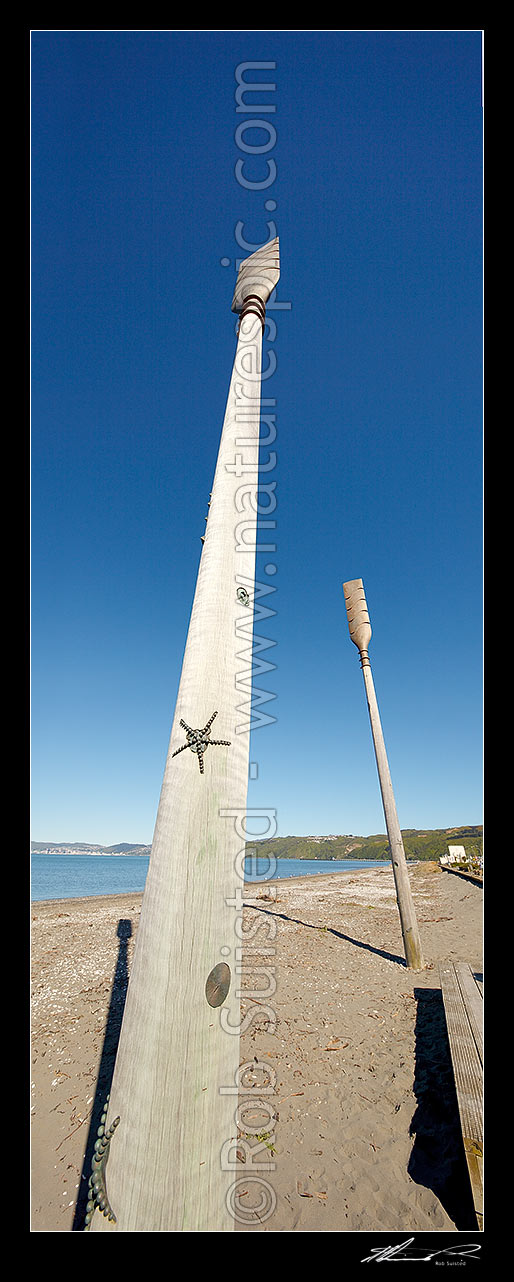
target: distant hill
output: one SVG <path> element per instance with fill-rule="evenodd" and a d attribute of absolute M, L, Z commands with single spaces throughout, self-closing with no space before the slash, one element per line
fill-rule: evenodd
<path fill-rule="evenodd" d="M 329 838 L 291 836 L 247 842 L 247 849 L 255 849 L 258 855 L 272 855 L 276 858 L 313 859 L 328 860 L 354 858 L 368 860 L 386 860 L 390 858 L 388 839 L 384 833 L 365 837 L 349 835 L 334 836 Z M 483 834 L 482 825 L 436 830 L 403 830 L 402 835 L 406 857 L 419 860 L 436 860 L 447 851 L 448 843 L 465 845 L 468 853 L 476 852 L 482 854 Z"/>
<path fill-rule="evenodd" d="M 379 834 L 365 837 L 349 834 L 324 836 L 291 836 L 252 840 L 246 843 L 247 851 L 255 850 L 258 855 L 271 855 L 276 858 L 328 860 L 354 858 L 369 860 L 389 860 L 389 849 L 387 835 Z M 448 844 L 464 844 L 468 854 L 482 854 L 483 840 L 483 829 L 481 825 L 436 830 L 403 830 L 402 835 L 407 858 L 422 860 L 436 860 L 447 851 Z M 77 842 L 73 843 L 31 842 L 31 852 L 79 854 L 96 853 L 110 855 L 150 856 L 151 845 L 123 843 L 109 847 Z"/>
<path fill-rule="evenodd" d="M 137 845 L 126 843 L 122 843 L 111 847 L 102 848 L 106 854 L 150 854 L 151 846 L 141 845 Z"/>
<path fill-rule="evenodd" d="M 122 843 L 108 847 L 97 844 L 78 842 L 36 842 L 32 841 L 31 846 L 31 853 L 58 853 L 74 855 L 78 854 L 135 855 L 150 855 L 151 846 L 139 844 Z"/>

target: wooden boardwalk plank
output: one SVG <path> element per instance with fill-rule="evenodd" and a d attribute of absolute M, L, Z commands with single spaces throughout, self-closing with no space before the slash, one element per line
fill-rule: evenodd
<path fill-rule="evenodd" d="M 470 1024 L 475 1040 L 481 1062 L 483 1066 L 483 999 L 481 989 L 479 988 L 469 965 L 463 962 L 456 964 L 455 968 L 466 1008 Z"/>
<path fill-rule="evenodd" d="M 464 1144 L 478 1224 L 482 1229 L 483 1205 L 483 1184 L 482 1171 L 483 1149 L 483 1044 L 482 1015 L 478 1003 L 482 1002 L 480 991 L 469 966 L 463 963 L 456 966 L 449 962 L 440 964 L 440 978 Z"/>

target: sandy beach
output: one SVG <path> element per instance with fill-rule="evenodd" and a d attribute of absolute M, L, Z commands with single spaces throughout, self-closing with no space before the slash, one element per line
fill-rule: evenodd
<path fill-rule="evenodd" d="M 409 869 L 426 966 L 422 972 L 406 970 L 391 867 L 247 885 L 243 926 L 246 934 L 240 1063 L 247 1065 L 241 1084 L 237 1232 L 292 1232 L 477 1231 L 463 1151 L 438 975 L 439 960 L 464 960 L 482 974 L 482 886 L 441 870 L 435 863 L 419 863 Z M 31 904 L 32 953 L 31 1084 L 32 1233 L 82 1231 L 92 1148 L 112 1073 L 142 901 L 141 893 Z M 260 1172 L 265 1199 L 257 1199 L 250 1175 L 250 1151 L 257 1144 L 270 1169 Z"/>

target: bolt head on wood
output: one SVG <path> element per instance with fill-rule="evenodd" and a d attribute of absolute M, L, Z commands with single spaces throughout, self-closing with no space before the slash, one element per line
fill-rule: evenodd
<path fill-rule="evenodd" d="M 362 579 L 357 579 L 343 583 L 343 589 L 347 613 L 350 635 L 351 639 L 361 652 L 367 650 L 372 633 Z"/>
<path fill-rule="evenodd" d="M 280 274 L 279 249 L 279 240 L 277 236 L 242 262 L 239 269 L 231 310 L 238 313 L 242 310 L 245 298 L 251 295 L 256 295 L 265 305 L 279 280 Z"/>

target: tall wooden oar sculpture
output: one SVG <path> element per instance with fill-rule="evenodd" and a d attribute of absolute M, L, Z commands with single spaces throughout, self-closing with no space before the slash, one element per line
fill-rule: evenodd
<path fill-rule="evenodd" d="M 254 596 L 262 342 L 266 302 L 279 281 L 279 247 L 277 238 L 241 263 L 231 309 L 240 316 L 236 351 L 185 651 L 114 1075 L 93 1161 L 86 1227 L 91 1232 L 231 1231 L 234 1227 L 232 1195 L 235 1176 L 227 1158 L 228 1144 L 237 1134 L 235 1085 L 239 1063 L 239 987 L 236 924 L 242 913 L 244 830 L 248 778 L 250 717 L 241 712 L 238 624 L 251 618 Z"/>
<path fill-rule="evenodd" d="M 368 648 L 372 633 L 362 579 L 357 579 L 343 584 L 343 588 L 349 625 L 350 637 L 359 650 L 367 700 L 390 850 L 407 967 L 414 969 L 422 969 L 424 965 L 420 940 L 401 832 L 399 825 L 383 735 L 369 657 Z"/>

